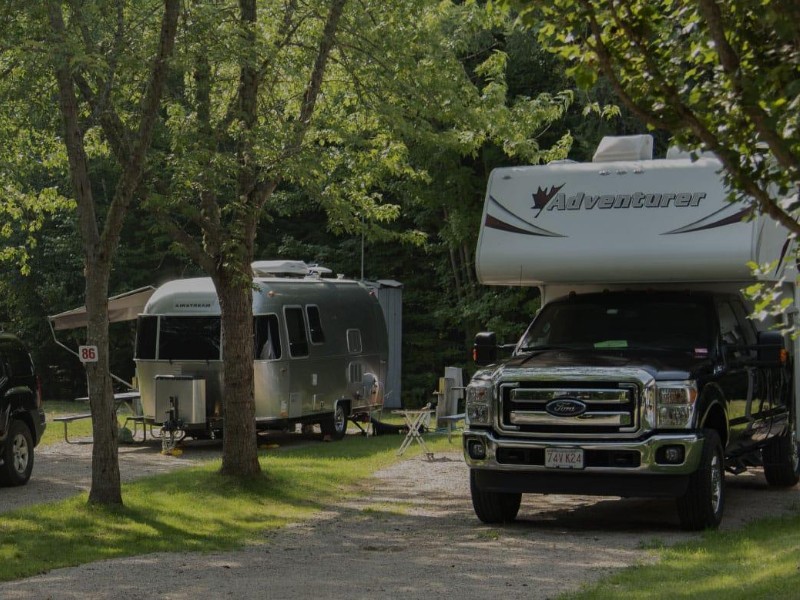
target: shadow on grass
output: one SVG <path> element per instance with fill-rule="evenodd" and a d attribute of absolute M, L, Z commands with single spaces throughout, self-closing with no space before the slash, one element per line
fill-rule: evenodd
<path fill-rule="evenodd" d="M 86 493 L 61 502 L 35 506 L 4 514 L 0 527 L 0 582 L 21 578 L 55 569 L 104 559 L 158 552 L 228 550 L 258 539 L 266 531 L 303 519 L 355 490 L 359 481 L 397 460 L 396 450 L 402 440 L 401 436 L 369 437 L 350 436 L 339 443 L 322 443 L 259 453 L 263 473 L 256 478 L 242 479 L 219 475 L 221 460 L 213 460 L 202 465 L 150 477 L 123 485 L 124 507 L 88 506 Z M 444 448 L 451 450 L 455 447 L 445 443 Z"/>

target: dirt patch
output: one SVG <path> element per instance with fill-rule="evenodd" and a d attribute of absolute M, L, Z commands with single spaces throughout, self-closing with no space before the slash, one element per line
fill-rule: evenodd
<path fill-rule="evenodd" d="M 204 554 L 156 554 L 94 563 L 0 585 L 0 597 L 6 599 L 60 598 L 146 598 L 185 599 L 201 597 L 338 598 L 375 598 L 377 594 L 414 599 L 447 594 L 463 600 L 491 597 L 516 598 L 551 598 L 599 578 L 613 570 L 653 559 L 646 547 L 691 539 L 696 535 L 680 531 L 672 501 L 599 498 L 578 496 L 524 496 L 518 524 L 504 527 L 487 527 L 475 519 L 469 498 L 468 471 L 458 452 L 438 454 L 432 463 L 418 457 L 402 461 L 363 483 L 365 496 L 330 508 L 313 519 L 263 536 L 261 542 L 235 552 Z M 799 511 L 800 489 L 778 490 L 768 487 L 759 471 L 726 479 L 728 495 L 723 529 L 732 529 L 756 518 Z M 69 460 L 61 455 L 62 448 L 45 449 L 38 457 L 35 478 L 26 489 L 41 502 L 88 487 L 89 463 L 78 469 L 85 447 L 77 447 Z M 204 446 L 193 450 L 191 443 L 182 457 L 175 458 L 135 449 L 121 452 L 121 471 L 127 479 L 219 456 L 219 447 Z M 15 495 L 19 490 L 1 489 L 0 496 L 5 511 L 9 490 Z M 56 488 L 59 495 L 41 493 L 41 488 Z"/>
<path fill-rule="evenodd" d="M 0 513 L 31 505 L 63 499 L 89 490 L 91 485 L 91 465 L 92 445 L 84 440 L 74 444 L 60 443 L 36 448 L 33 475 L 27 485 L 14 488 L 0 488 Z M 120 475 L 124 482 L 184 467 L 202 460 L 209 460 L 220 457 L 220 444 L 194 443 L 191 451 L 180 457 L 162 455 L 160 442 L 148 441 L 147 443 L 119 446 Z"/>

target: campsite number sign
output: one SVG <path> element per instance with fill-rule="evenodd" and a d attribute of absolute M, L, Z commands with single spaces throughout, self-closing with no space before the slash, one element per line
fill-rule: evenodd
<path fill-rule="evenodd" d="M 82 363 L 97 362 L 98 360 L 98 351 L 96 346 L 79 346 L 79 358 Z"/>

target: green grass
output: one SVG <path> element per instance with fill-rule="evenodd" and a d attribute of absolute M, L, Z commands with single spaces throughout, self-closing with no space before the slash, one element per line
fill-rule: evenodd
<path fill-rule="evenodd" d="M 124 508 L 88 507 L 85 494 L 66 501 L 5 513 L 0 518 L 0 581 L 13 580 L 54 569 L 103 559 L 162 551 L 208 551 L 233 549 L 260 539 L 264 532 L 308 517 L 341 498 L 368 490 L 365 480 L 371 473 L 397 460 L 396 451 L 403 437 L 391 435 L 372 438 L 349 436 L 344 442 L 265 452 L 260 458 L 264 475 L 253 481 L 243 482 L 218 475 L 219 461 L 123 485 Z M 640 544 L 641 552 L 658 555 L 658 564 L 628 568 L 577 593 L 561 596 L 563 600 L 639 599 L 644 600 L 685 598 L 700 599 L 750 600 L 796 596 L 800 586 L 800 515 L 754 523 L 734 532 L 708 532 L 698 541 L 666 548 L 659 538 Z M 403 505 L 378 504 L 365 507 L 364 514 L 376 518 L 406 509 Z M 442 435 L 425 437 L 433 451 L 459 450 L 457 435 L 451 445 Z M 48 415 L 82 412 L 73 403 L 47 404 Z M 63 440 L 60 423 L 49 423 L 47 435 Z M 496 530 L 487 530 L 478 537 L 489 540 L 499 538 Z M 406 456 L 420 453 L 419 445 L 413 443 Z"/>
<path fill-rule="evenodd" d="M 578 593 L 560 596 L 561 600 L 591 600 L 616 599 L 647 600 L 689 598 L 696 600 L 710 599 L 747 600 L 782 598 L 796 598 L 800 592 L 800 515 L 782 518 L 773 518 L 753 523 L 740 530 L 728 532 L 707 532 L 701 540 L 658 550 L 659 562 L 653 565 L 633 567 L 622 571 Z"/>
<path fill-rule="evenodd" d="M 262 476 L 248 482 L 218 475 L 220 461 L 140 480 L 123 486 L 124 507 L 111 508 L 88 505 L 86 494 L 65 501 L 26 508 L 0 515 L 0 581 L 18 579 L 61 567 L 72 566 L 102 559 L 157 552 L 229 550 L 260 539 L 264 532 L 310 516 L 316 511 L 344 497 L 367 491 L 365 479 L 373 472 L 398 460 L 396 453 L 403 437 L 394 435 L 374 437 L 349 436 L 341 442 L 261 453 Z M 449 444 L 444 436 L 431 437 L 425 441 L 436 451 L 459 450 L 458 443 Z M 419 447 L 415 443 L 405 456 L 419 454 Z M 380 512 L 374 505 L 371 512 Z"/>

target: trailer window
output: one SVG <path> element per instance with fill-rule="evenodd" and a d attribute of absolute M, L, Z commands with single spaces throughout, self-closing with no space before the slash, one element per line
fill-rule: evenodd
<path fill-rule="evenodd" d="M 278 316 L 274 314 L 255 317 L 254 323 L 255 341 L 254 356 L 259 360 L 276 360 L 281 358 L 282 351 L 281 347 Z"/>
<path fill-rule="evenodd" d="M 355 363 L 350 363 L 348 371 L 349 371 L 349 383 L 361 383 L 363 376 L 363 368 L 361 364 L 353 362 Z"/>
<path fill-rule="evenodd" d="M 158 347 L 158 360 L 221 360 L 220 317 L 161 317 L 161 322 Z"/>
<path fill-rule="evenodd" d="M 303 357 L 308 355 L 308 344 L 304 318 L 302 309 L 299 307 L 286 307 L 284 313 L 289 343 L 289 349 L 291 357 Z"/>
<path fill-rule="evenodd" d="M 360 353 L 362 350 L 362 343 L 360 330 L 356 329 L 347 329 L 347 337 L 348 351 L 351 353 Z"/>
<path fill-rule="evenodd" d="M 321 344 L 325 342 L 325 336 L 322 327 L 319 309 L 316 305 L 306 305 L 306 311 L 308 322 L 310 339 L 312 344 Z"/>
<path fill-rule="evenodd" d="M 151 360 L 156 358 L 156 345 L 158 321 L 158 317 L 154 316 L 139 316 L 137 323 L 137 331 L 134 357 L 140 359 Z"/>

